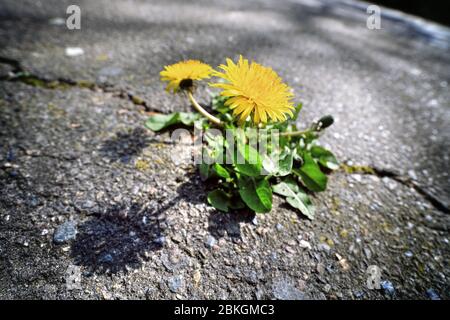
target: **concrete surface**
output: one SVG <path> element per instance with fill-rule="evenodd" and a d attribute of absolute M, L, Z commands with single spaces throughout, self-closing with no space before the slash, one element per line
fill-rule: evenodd
<path fill-rule="evenodd" d="M 62 299 L 205 299 L 372 299 L 449 297 L 449 125 L 450 42 L 448 29 L 386 11 L 381 30 L 367 30 L 365 7 L 352 1 L 94 1 L 78 1 L 82 11 L 82 30 L 67 30 L 65 26 L 49 23 L 56 17 L 64 18 L 69 1 L 4 1 L 0 5 L 0 272 L 0 298 Z M 328 190 L 313 197 L 318 210 L 316 221 L 308 221 L 276 198 L 272 213 L 255 217 L 246 213 L 222 214 L 205 204 L 205 193 L 209 186 L 200 181 L 193 165 L 176 166 L 169 160 L 174 148 L 167 134 L 155 135 L 142 127 L 148 111 L 166 112 L 190 109 L 186 101 L 165 93 L 157 75 L 163 66 L 185 58 L 197 58 L 213 65 L 240 54 L 272 67 L 291 85 L 304 105 L 300 122 L 303 126 L 323 114 L 334 114 L 336 122 L 321 139 L 344 164 L 376 167 L 376 174 L 346 173 L 343 169 L 331 175 Z M 384 287 L 376 291 L 366 287 L 366 269 L 371 265 L 379 266 Z M 21 70 L 29 72 L 38 80 L 32 85 L 10 80 L 8 75 Z M 73 58 L 65 55 L 65 47 L 82 47 L 85 54 Z M 200 91 L 203 103 L 208 103 L 208 91 Z M 47 85 L 58 78 L 59 86 Z"/>

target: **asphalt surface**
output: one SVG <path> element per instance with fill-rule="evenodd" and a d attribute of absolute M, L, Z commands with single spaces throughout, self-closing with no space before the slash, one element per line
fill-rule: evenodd
<path fill-rule="evenodd" d="M 71 1 L 5 1 L 0 6 L 0 298 L 138 299 L 205 298 L 242 299 L 358 299 L 449 298 L 449 212 L 450 38 L 448 29 L 382 9 L 382 30 L 367 29 L 365 5 L 347 1 L 94 1 L 79 1 L 82 12 L 81 30 L 69 30 L 59 23 Z M 351 173 L 341 170 L 331 175 L 327 191 L 314 196 L 318 217 L 310 222 L 277 199 L 272 213 L 255 217 L 247 213 L 221 214 L 206 204 L 205 193 L 209 186 L 201 181 L 193 165 L 175 165 L 170 158 L 184 147 L 169 143 L 169 133 L 155 135 L 142 127 L 149 111 L 165 113 L 176 110 L 189 111 L 188 102 L 165 93 L 157 75 L 164 65 L 192 57 L 217 66 L 227 57 L 235 58 L 240 54 L 272 67 L 289 83 L 304 106 L 299 122 L 303 127 L 323 114 L 332 114 L 337 121 L 322 138 L 323 144 L 333 150 L 344 164 L 375 168 L 375 173 Z M 368 289 L 366 269 L 373 264 L 381 269 L 382 289 Z M 35 82 L 11 81 L 8 76 L 20 70 L 31 73 Z M 66 47 L 81 47 L 85 53 L 71 58 L 65 54 Z M 202 102 L 208 104 L 208 90 L 199 88 Z"/>

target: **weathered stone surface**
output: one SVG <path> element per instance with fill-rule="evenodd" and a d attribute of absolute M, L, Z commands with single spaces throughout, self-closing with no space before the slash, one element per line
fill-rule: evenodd
<path fill-rule="evenodd" d="M 449 197 L 449 89 L 450 59 L 448 41 L 420 31 L 407 20 L 382 19 L 382 30 L 367 30 L 365 11 L 334 1 L 201 1 L 195 4 L 182 1 L 139 3 L 139 11 L 129 1 L 82 1 L 82 30 L 73 32 L 49 20 L 64 16 L 69 1 L 47 1 L 40 7 L 36 1 L 2 1 L 0 5 L 0 55 L 18 60 L 25 69 L 45 80 L 63 78 L 86 82 L 52 89 L 0 80 L 0 298 L 84 298 L 88 299 L 141 298 L 205 298 L 238 299 L 273 298 L 359 299 L 390 298 L 448 299 L 448 279 Z M 158 74 L 163 65 L 185 58 L 197 58 L 217 66 L 227 56 L 235 58 L 239 53 L 273 67 L 294 89 L 304 106 L 300 120 L 303 126 L 323 114 L 334 114 L 336 122 L 321 139 L 347 164 L 370 165 L 382 170 L 376 174 L 348 174 L 341 170 L 331 175 L 328 190 L 315 196 L 316 220 L 309 221 L 276 199 L 272 213 L 258 216 L 244 213 L 221 214 L 206 204 L 206 187 L 191 165 L 175 165 L 170 159 L 173 152 L 168 133 L 156 135 L 142 127 L 147 115 L 142 106 L 123 92 L 143 98 L 148 108 L 162 112 L 189 109 L 189 104 L 165 93 Z M 54 245 L 52 232 L 67 220 L 77 224 L 77 238 L 61 245 Z M 373 290 L 366 287 L 366 270 L 369 265 L 379 265 L 385 289 Z M 68 267 L 80 266 L 82 290 L 67 290 L 64 280 Z M 382 174 L 385 170 L 395 170 L 419 187 Z M 71 58 L 65 55 L 65 47 L 82 47 L 85 54 Z M 9 74 L 15 67 L 1 62 L 0 77 Z M 199 89 L 203 101 L 207 103 L 207 90 Z"/>

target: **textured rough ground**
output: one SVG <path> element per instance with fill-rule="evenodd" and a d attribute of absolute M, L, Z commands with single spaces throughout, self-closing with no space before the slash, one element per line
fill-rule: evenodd
<path fill-rule="evenodd" d="M 66 79 L 52 90 L 44 80 L 30 84 L 6 80 L 8 73 L 19 69 L 11 60 L 0 60 L 0 221 L 0 299 L 23 298 L 154 299 L 158 298 L 289 299 L 315 298 L 332 299 L 449 298 L 449 159 L 450 43 L 444 34 L 433 35 L 410 21 L 386 16 L 382 21 L 382 30 L 367 30 L 364 10 L 338 2 L 318 1 L 201 1 L 193 3 L 184 1 L 82 1 L 82 31 L 70 31 L 48 22 L 54 17 L 64 17 L 68 1 L 3 1 L 0 5 L 0 56 L 18 61 L 21 68 L 43 80 Z M 157 75 L 163 65 L 185 58 L 198 58 L 216 66 L 227 56 L 236 57 L 239 53 L 273 67 L 289 82 L 305 105 L 301 122 L 305 125 L 326 112 L 335 115 L 336 123 L 322 139 L 347 164 L 378 167 L 377 174 L 349 174 L 341 170 L 331 175 L 328 190 L 313 198 L 318 210 L 316 221 L 309 221 L 276 199 L 272 213 L 255 217 L 246 213 L 222 214 L 205 204 L 206 185 L 200 181 L 193 165 L 176 166 L 170 158 L 184 147 L 170 143 L 169 134 L 155 135 L 142 127 L 148 110 L 163 112 L 190 109 L 186 101 L 166 95 Z M 382 270 L 385 289 L 371 290 L 366 287 L 366 268 L 376 264 Z M 54 232 L 71 220 L 78 234 L 61 245 L 53 242 Z M 70 46 L 83 47 L 85 55 L 67 58 L 63 49 Z M 202 90 L 203 102 L 207 102 L 207 92 Z"/>

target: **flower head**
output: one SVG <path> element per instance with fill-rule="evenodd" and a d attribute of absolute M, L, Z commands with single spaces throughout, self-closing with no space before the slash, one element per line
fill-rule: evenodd
<path fill-rule="evenodd" d="M 167 81 L 168 83 L 166 90 L 176 92 L 181 89 L 182 90 L 192 90 L 194 82 L 194 80 L 199 80 L 209 78 L 213 70 L 211 66 L 208 65 L 197 60 L 186 60 L 188 61 L 183 61 L 164 67 L 164 70 L 160 72 L 161 80 L 163 81 Z"/>
<path fill-rule="evenodd" d="M 284 121 L 287 119 L 286 114 L 293 116 L 292 110 L 294 109 L 291 100 L 293 95 L 289 86 L 282 82 L 282 79 L 270 68 L 266 67 L 254 62 L 249 63 L 249 61 L 241 56 L 236 65 L 231 59 L 227 59 L 227 65 L 221 65 L 218 67 L 224 71 L 224 73 L 216 71 L 212 74 L 223 79 L 227 82 L 223 83 L 212 84 L 212 86 L 224 89 L 220 94 L 229 99 L 224 103 L 232 109 L 234 115 L 239 115 L 241 121 L 246 120 L 248 116 L 252 114 L 253 122 L 257 124 L 261 122 L 265 123 L 270 119 L 277 121 Z"/>

